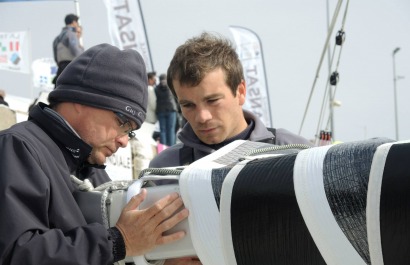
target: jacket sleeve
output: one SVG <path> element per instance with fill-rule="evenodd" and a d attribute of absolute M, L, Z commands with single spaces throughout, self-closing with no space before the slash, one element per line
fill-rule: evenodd
<path fill-rule="evenodd" d="M 68 264 L 110 264 L 115 260 L 112 253 L 113 247 L 108 230 L 101 224 L 87 224 L 81 220 L 82 215 L 77 213 L 76 205 L 72 201 L 70 190 L 64 189 L 67 185 L 63 183 L 58 189 L 57 193 L 65 196 L 53 196 L 56 186 L 52 182 L 62 182 L 58 176 L 50 176 L 46 174 L 53 163 L 52 155 L 46 153 L 40 154 L 35 151 L 31 144 L 3 133 L 0 137 L 0 219 L 0 264 Z M 48 159 L 49 164 L 44 163 Z"/>
<path fill-rule="evenodd" d="M 73 56 L 76 57 L 80 55 L 80 54 L 84 52 L 84 48 L 81 46 L 78 38 L 75 32 L 73 32 L 71 31 L 67 33 L 68 43 L 68 47 L 70 50 Z"/>

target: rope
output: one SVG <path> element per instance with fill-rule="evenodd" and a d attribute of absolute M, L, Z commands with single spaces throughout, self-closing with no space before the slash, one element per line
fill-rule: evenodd
<path fill-rule="evenodd" d="M 75 176 L 74 175 L 70 175 L 71 181 L 79 187 L 77 188 L 81 191 L 90 191 L 94 190 L 94 186 L 92 184 L 89 180 L 90 179 L 84 179 L 84 181 L 83 181 L 79 179 Z"/>
<path fill-rule="evenodd" d="M 180 175 L 183 170 L 181 169 L 176 169 L 158 168 L 146 168 L 148 169 L 143 169 L 140 173 L 138 179 L 142 178 L 145 174 L 149 173 L 149 175 Z"/>
<path fill-rule="evenodd" d="M 331 24 L 329 28 L 328 33 L 324 47 L 322 51 L 321 57 L 319 61 L 319 64 L 317 68 L 315 77 L 312 86 L 311 90 L 305 110 L 303 118 L 300 127 L 299 132 L 300 136 L 303 126 L 312 97 L 316 84 L 316 82 L 319 76 L 319 74 L 327 48 L 329 44 L 330 37 L 332 33 L 335 26 L 336 20 L 340 10 L 342 2 L 342 0 L 339 0 L 336 7 L 335 12 L 333 16 Z"/>
<path fill-rule="evenodd" d="M 268 152 L 284 150 L 293 149 L 306 149 L 311 148 L 311 146 L 303 144 L 288 144 L 290 145 L 274 146 L 266 147 L 252 150 L 247 153 L 244 154 L 244 157 L 253 155 L 258 154 L 266 153 Z"/>
<path fill-rule="evenodd" d="M 323 97 L 321 109 L 317 126 L 316 132 L 316 136 L 319 136 L 320 130 L 320 129 L 323 125 L 323 120 L 326 112 L 326 108 L 324 106 L 328 104 L 333 104 L 335 97 L 338 85 L 338 81 L 336 84 L 334 89 L 334 93 L 331 95 L 331 99 L 326 95 L 330 92 L 330 88 L 329 84 L 330 82 L 327 82 L 324 95 Z M 330 80 L 330 75 L 334 72 L 338 73 L 338 69 L 340 62 L 340 60 L 343 49 L 343 42 L 340 46 L 338 57 L 336 62 L 336 66 L 334 71 L 329 71 L 329 74 L 327 78 L 328 81 Z M 345 9 L 341 27 L 340 32 L 344 33 L 344 29 L 346 21 L 348 8 L 349 4 L 349 0 L 347 0 L 346 7 Z M 336 48 L 337 44 L 335 43 L 333 50 L 332 58 L 331 60 L 331 64 L 333 64 Z M 329 126 L 330 118 L 330 114 L 326 125 L 327 128 Z M 318 137 L 315 137 L 315 145 L 319 141 Z"/>

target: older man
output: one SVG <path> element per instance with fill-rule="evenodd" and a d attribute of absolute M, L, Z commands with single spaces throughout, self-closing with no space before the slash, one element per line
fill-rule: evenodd
<path fill-rule="evenodd" d="M 57 81 L 57 88 L 49 94 L 49 106 L 42 103 L 33 107 L 29 114 L 29 120 L 15 125 L 9 129 L 0 132 L 0 215 L 2 219 L 0 226 L 0 264 L 111 264 L 128 256 L 142 255 L 158 245 L 169 243 L 184 237 L 184 232 L 180 231 L 164 236 L 163 232 L 169 229 L 187 217 L 188 213 L 186 209 L 179 210 L 183 203 L 177 193 L 168 195 L 146 210 L 136 210 L 146 196 L 146 190 L 134 196 L 124 208 L 116 225 L 107 229 L 100 223 L 87 223 L 73 195 L 77 188 L 70 179 L 88 179 L 95 185 L 109 181 L 107 174 L 103 169 L 106 158 L 127 145 L 129 138 L 141 125 L 145 119 L 147 102 L 147 78 L 144 61 L 138 53 L 132 50 L 121 51 L 117 48 L 107 44 L 101 44 L 91 48 L 75 59 L 64 71 Z"/>

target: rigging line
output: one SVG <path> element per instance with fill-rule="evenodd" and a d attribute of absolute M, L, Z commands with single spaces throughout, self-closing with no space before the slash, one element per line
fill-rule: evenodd
<path fill-rule="evenodd" d="M 347 0 L 346 6 L 342 22 L 342 25 L 341 29 L 343 32 L 345 24 L 347 15 L 348 8 L 349 4 L 349 0 Z"/>
<path fill-rule="evenodd" d="M 319 120 L 318 125 L 316 132 L 319 133 L 320 128 L 322 127 L 322 123 L 324 118 L 326 109 L 325 110 L 324 105 L 329 104 L 333 104 L 338 85 L 338 81 L 335 85 L 334 88 L 334 92 L 331 96 L 330 98 L 326 96 L 329 91 L 330 94 L 330 89 L 331 89 L 329 84 L 330 76 L 328 78 L 327 86 L 326 86 L 324 98 L 322 102 L 322 106 Z M 339 51 L 338 58 L 336 65 L 335 71 L 332 73 L 337 72 L 337 71 L 340 61 L 342 50 L 342 46 Z M 326 124 L 326 130 L 329 126 L 330 120 L 331 118 L 329 114 L 328 120 Z M 328 101 L 329 99 L 329 102 L 325 102 Z"/>
<path fill-rule="evenodd" d="M 348 9 L 349 4 L 349 0 L 347 0 L 346 6 L 342 22 L 341 31 L 344 32 L 344 29 L 346 21 Z M 342 43 L 340 48 L 339 53 L 338 59 L 336 65 L 335 71 L 337 71 L 339 67 L 341 55 L 343 50 L 343 44 L 345 43 Z M 337 87 L 336 85 L 333 95 L 332 101 L 333 103 L 335 96 Z"/>
<path fill-rule="evenodd" d="M 336 72 L 339 66 L 340 62 L 340 60 L 341 56 L 343 47 L 341 47 L 339 52 L 338 59 L 336 67 L 336 71 L 335 69 Z M 336 92 L 337 90 L 337 86 L 338 88 L 337 84 L 336 84 L 333 95 L 332 102 L 334 101 Z"/>
<path fill-rule="evenodd" d="M 347 0 L 346 5 L 345 11 L 344 14 L 342 21 L 341 30 L 339 31 L 344 32 L 344 29 L 346 21 L 349 4 L 349 0 Z M 338 68 L 339 68 L 340 60 L 343 49 L 343 44 L 345 43 L 342 43 L 339 52 L 338 59 L 336 63 L 335 71 L 337 72 Z M 336 84 L 333 95 L 332 102 L 334 101 L 337 88 L 337 84 Z"/>
<path fill-rule="evenodd" d="M 300 136 L 307 113 L 309 106 L 313 93 L 319 74 L 320 69 L 328 46 L 331 34 L 333 31 L 336 21 L 338 15 L 340 10 L 341 5 L 343 1 L 344 0 L 339 0 L 336 7 L 335 12 L 333 16 L 331 24 L 329 28 L 326 40 L 324 47 L 322 51 L 321 57 L 319 61 L 319 64 L 317 68 L 316 73 L 311 90 L 308 100 L 305 110 L 304 115 L 300 126 L 299 133 Z"/>
<path fill-rule="evenodd" d="M 349 0 L 347 0 L 346 6 L 342 22 L 342 24 L 340 32 L 343 32 L 344 34 L 344 28 L 346 21 L 349 3 Z M 338 58 L 336 62 L 335 72 L 338 72 L 338 69 L 340 64 L 340 60 L 343 49 L 343 40 L 340 46 L 341 46 L 339 50 Z M 334 88 L 333 94 L 331 96 L 329 104 L 333 104 L 338 86 L 338 82 L 337 82 Z M 323 120 L 324 116 L 324 112 L 322 117 L 321 115 L 321 119 L 323 119 L 319 121 L 318 126 L 316 132 L 318 136 L 320 128 L 322 125 Z M 328 119 L 326 126 L 327 127 L 328 127 L 331 120 L 330 113 Z M 329 94 L 330 92 L 329 83 L 327 83 L 326 92 L 327 94 L 327 89 L 329 89 Z M 332 64 L 333 62 L 333 57 L 334 53 L 332 56 Z M 324 103 L 323 101 L 322 108 L 323 110 Z M 330 107 L 333 108 L 333 106 Z M 328 79 L 329 81 L 329 76 Z"/>
<path fill-rule="evenodd" d="M 331 71 L 332 62 L 331 59 L 331 55 L 332 51 L 330 45 L 328 45 L 327 57 L 328 61 L 328 75 L 330 75 Z M 329 29 L 329 0 L 326 0 L 326 21 L 327 29 Z M 331 106 L 329 106 L 329 110 L 330 110 L 329 116 L 331 120 L 330 130 L 333 131 L 333 112 Z M 329 101 L 332 96 L 331 94 L 332 94 L 330 89 L 329 97 Z M 316 140 L 316 135 L 315 138 Z"/>
<path fill-rule="evenodd" d="M 326 87 L 324 93 L 318 122 L 316 132 L 316 136 L 318 136 L 320 131 L 320 126 L 321 128 L 322 124 L 325 114 L 326 110 L 325 105 L 327 105 L 329 99 L 328 96 L 327 96 L 330 91 L 329 86 L 330 88 L 330 82 L 329 82 L 331 74 L 331 71 L 329 71 L 327 78 Z M 336 45 L 337 47 L 336 43 L 333 48 L 333 52 L 331 58 L 331 64 L 333 64 L 334 59 L 336 51 Z M 318 140 L 318 139 L 319 138 L 315 137 L 315 145 Z"/>
<path fill-rule="evenodd" d="M 334 129 L 333 106 L 331 105 L 329 105 L 329 116 L 330 126 L 330 130 L 334 135 Z M 328 45 L 328 50 L 327 54 L 328 60 L 328 75 L 332 74 L 331 73 L 331 70 L 333 59 L 331 61 L 331 54 L 333 53 L 331 49 L 330 45 Z M 327 29 L 329 29 L 329 0 L 326 0 L 326 11 L 327 9 L 326 16 L 326 21 Z M 332 89 L 330 88 L 328 95 L 329 100 L 330 102 L 333 96 L 332 93 Z"/>

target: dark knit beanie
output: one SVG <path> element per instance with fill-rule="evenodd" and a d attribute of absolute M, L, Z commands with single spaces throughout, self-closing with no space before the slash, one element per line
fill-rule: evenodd
<path fill-rule="evenodd" d="M 144 61 L 140 54 L 134 50 L 129 49 L 125 50 L 119 50 L 118 48 L 108 44 L 100 44 L 89 49 L 73 60 L 63 71 L 57 80 L 56 87 L 49 95 L 49 101 L 51 104 L 59 102 L 72 102 L 121 113 L 137 123 L 139 128 L 144 121 L 146 116 L 147 102 L 147 87 L 148 87 L 146 70 Z"/>

